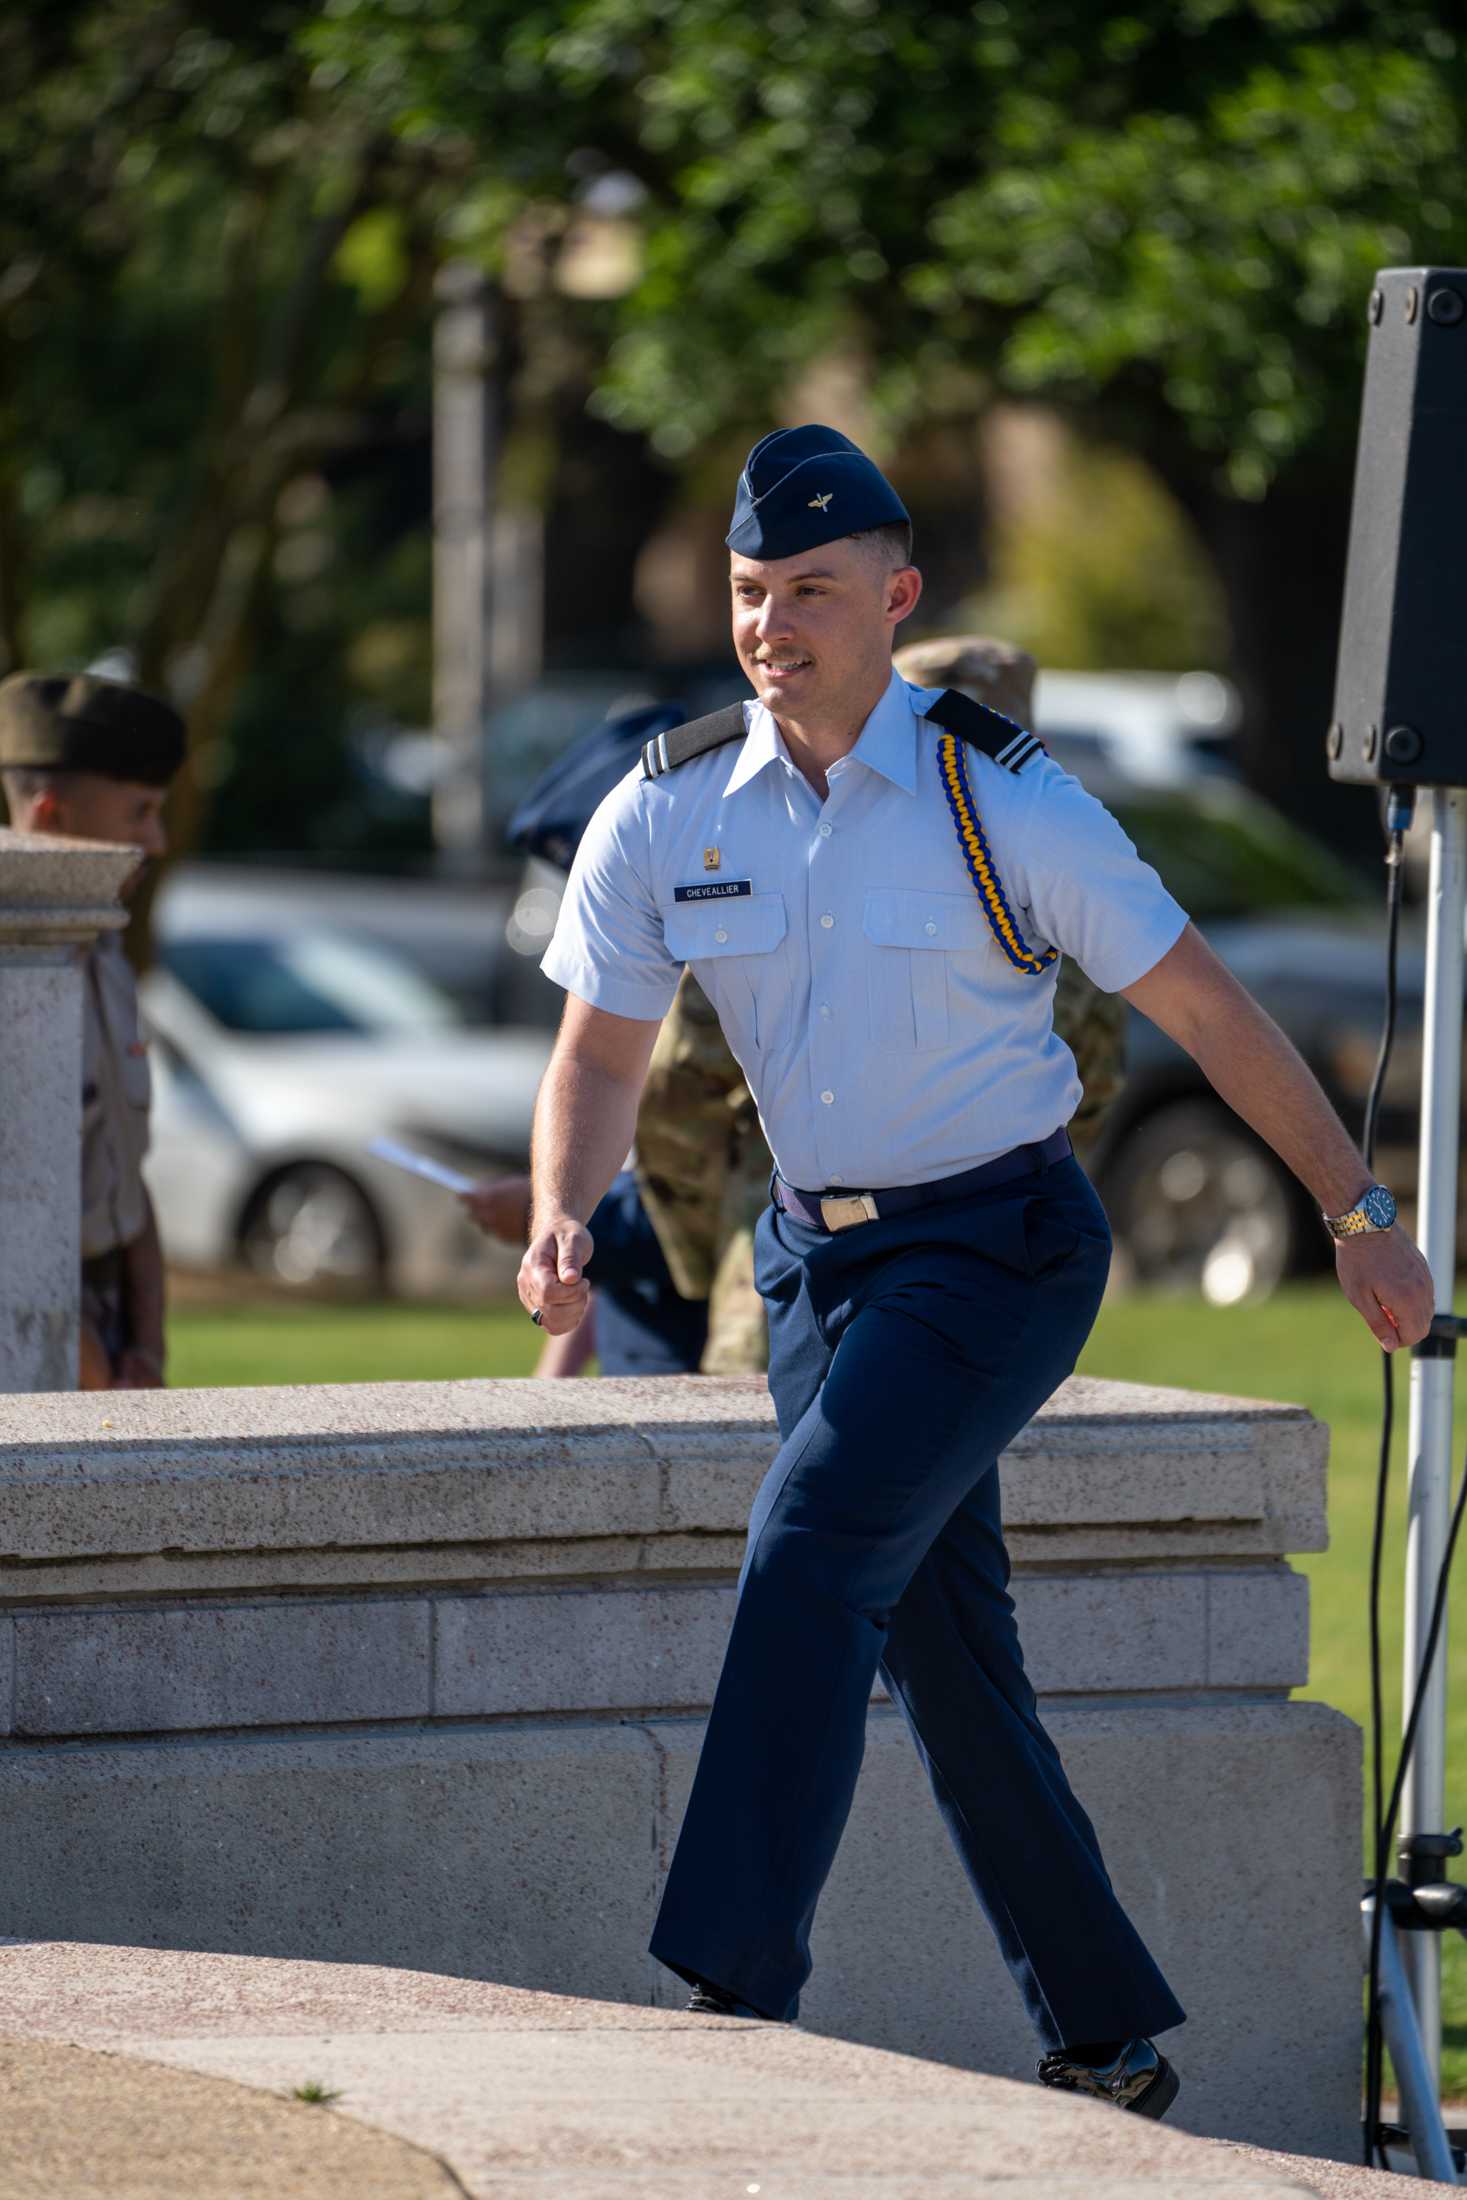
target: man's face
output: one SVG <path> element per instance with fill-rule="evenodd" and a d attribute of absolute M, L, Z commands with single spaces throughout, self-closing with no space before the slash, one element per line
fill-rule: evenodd
<path fill-rule="evenodd" d="M 119 780 L 89 771 L 64 774 L 58 792 L 39 797 L 31 820 L 35 830 L 84 839 L 139 846 L 147 859 L 131 874 L 121 889 L 124 899 L 134 893 L 151 862 L 168 852 L 163 810 L 168 790 L 143 783 Z"/>
<path fill-rule="evenodd" d="M 864 698 L 889 669 L 892 630 L 914 607 L 922 584 L 914 567 L 888 567 L 873 546 L 847 537 L 783 560 L 759 561 L 732 554 L 730 565 L 733 637 L 740 664 L 760 700 L 777 716 L 786 714 L 797 723 L 808 714 L 838 711 L 846 698 Z"/>

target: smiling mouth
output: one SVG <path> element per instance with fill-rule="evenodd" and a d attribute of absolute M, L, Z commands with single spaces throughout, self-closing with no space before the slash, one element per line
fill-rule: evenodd
<path fill-rule="evenodd" d="M 775 677 L 783 677 L 809 668 L 813 661 L 806 658 L 794 658 L 790 659 L 755 659 L 757 669 Z"/>

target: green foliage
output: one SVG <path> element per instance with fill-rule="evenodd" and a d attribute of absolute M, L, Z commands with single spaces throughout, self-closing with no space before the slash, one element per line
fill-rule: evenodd
<path fill-rule="evenodd" d="M 1051 668 L 1184 670 L 1226 664 L 1228 653 L 1227 621 L 1215 575 L 1185 516 L 1148 468 L 1120 450 L 1070 445 L 1051 488 L 997 527 L 992 551 L 992 586 L 972 605 L 971 624 L 978 630 L 1001 633 L 1028 648 L 1040 664 Z"/>
<path fill-rule="evenodd" d="M 309 34 L 312 50 L 415 138 L 443 132 L 484 147 L 503 220 L 521 193 L 560 197 L 614 171 L 644 191 L 645 270 L 626 302 L 598 402 L 609 419 L 646 427 L 675 454 L 729 423 L 765 420 L 794 369 L 840 340 L 870 353 L 879 403 L 895 426 L 983 376 L 1015 389 L 1104 399 L 1183 444 L 1238 495 L 1256 497 L 1297 454 L 1347 443 L 1355 401 L 1362 302 L 1376 264 L 1444 256 L 1461 218 L 1464 67 L 1460 9 L 1441 0 L 1142 0 L 1098 7 L 1085 0 L 987 0 L 915 13 L 888 0 L 786 0 L 752 13 L 738 0 L 573 0 L 520 10 L 489 0 L 333 0 Z"/>
<path fill-rule="evenodd" d="M 366 448 L 390 453 L 397 420 L 425 402 L 430 228 L 452 179 L 380 129 L 350 95 L 317 90 L 295 40 L 315 9 L 299 0 L 250 7 L 233 0 L 55 0 L 0 14 L 0 54 L 8 95 L 0 117 L 0 541 L 0 666 L 23 659 L 67 666 L 122 649 L 145 680 L 171 689 L 190 709 L 201 768 L 190 802 L 227 779 L 223 729 L 277 592 L 299 598 L 298 630 L 325 623 L 299 560 L 359 565 L 360 547 L 339 534 L 353 500 L 337 498 L 314 528 L 291 516 L 292 497 Z"/>

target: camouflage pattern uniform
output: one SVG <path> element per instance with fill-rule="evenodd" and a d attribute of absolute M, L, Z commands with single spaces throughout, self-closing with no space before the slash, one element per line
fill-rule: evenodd
<path fill-rule="evenodd" d="M 709 1333 L 702 1364 L 704 1373 L 729 1374 L 767 1368 L 767 1323 L 753 1279 L 753 1228 L 768 1199 L 772 1162 L 749 1088 L 725 1040 L 713 1006 L 690 972 L 685 971 L 672 1007 L 658 1035 L 638 1115 L 635 1150 L 639 1189 L 679 1294 L 710 1300 Z"/>
<path fill-rule="evenodd" d="M 638 1185 L 678 1291 L 687 1298 L 710 1298 L 709 1337 L 702 1364 L 704 1373 L 738 1373 L 767 1368 L 767 1324 L 753 1280 L 753 1228 L 768 1199 L 772 1162 L 749 1090 L 707 997 L 687 971 L 656 1043 L 636 1127 Z M 1055 999 L 1054 1026 L 1075 1057 L 1084 1095 L 1069 1130 L 1080 1159 L 1093 1148 L 1104 1115 L 1122 1083 L 1125 1003 L 1098 990 L 1070 958 L 1061 958 Z M 1026 725 L 1030 720 L 1035 663 L 1028 654 L 1006 643 L 979 637 L 914 644 L 896 654 L 896 670 L 916 685 L 957 688 Z"/>
<path fill-rule="evenodd" d="M 85 957 L 81 1180 L 82 1307 L 113 1363 L 132 1341 L 127 1320 L 124 1252 L 147 1227 L 150 1213 L 141 1169 L 149 1144 L 150 1076 L 139 1016 L 136 980 L 117 932 L 102 935 Z"/>

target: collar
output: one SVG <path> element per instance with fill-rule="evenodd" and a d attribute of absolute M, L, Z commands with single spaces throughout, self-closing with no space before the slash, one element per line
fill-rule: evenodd
<path fill-rule="evenodd" d="M 867 719 L 850 755 L 907 793 L 915 793 L 917 761 L 916 719 L 941 690 L 912 687 L 893 670 L 888 686 Z M 746 703 L 747 732 L 724 788 L 725 796 L 735 792 L 776 760 L 795 770 L 775 718 L 761 702 Z"/>

